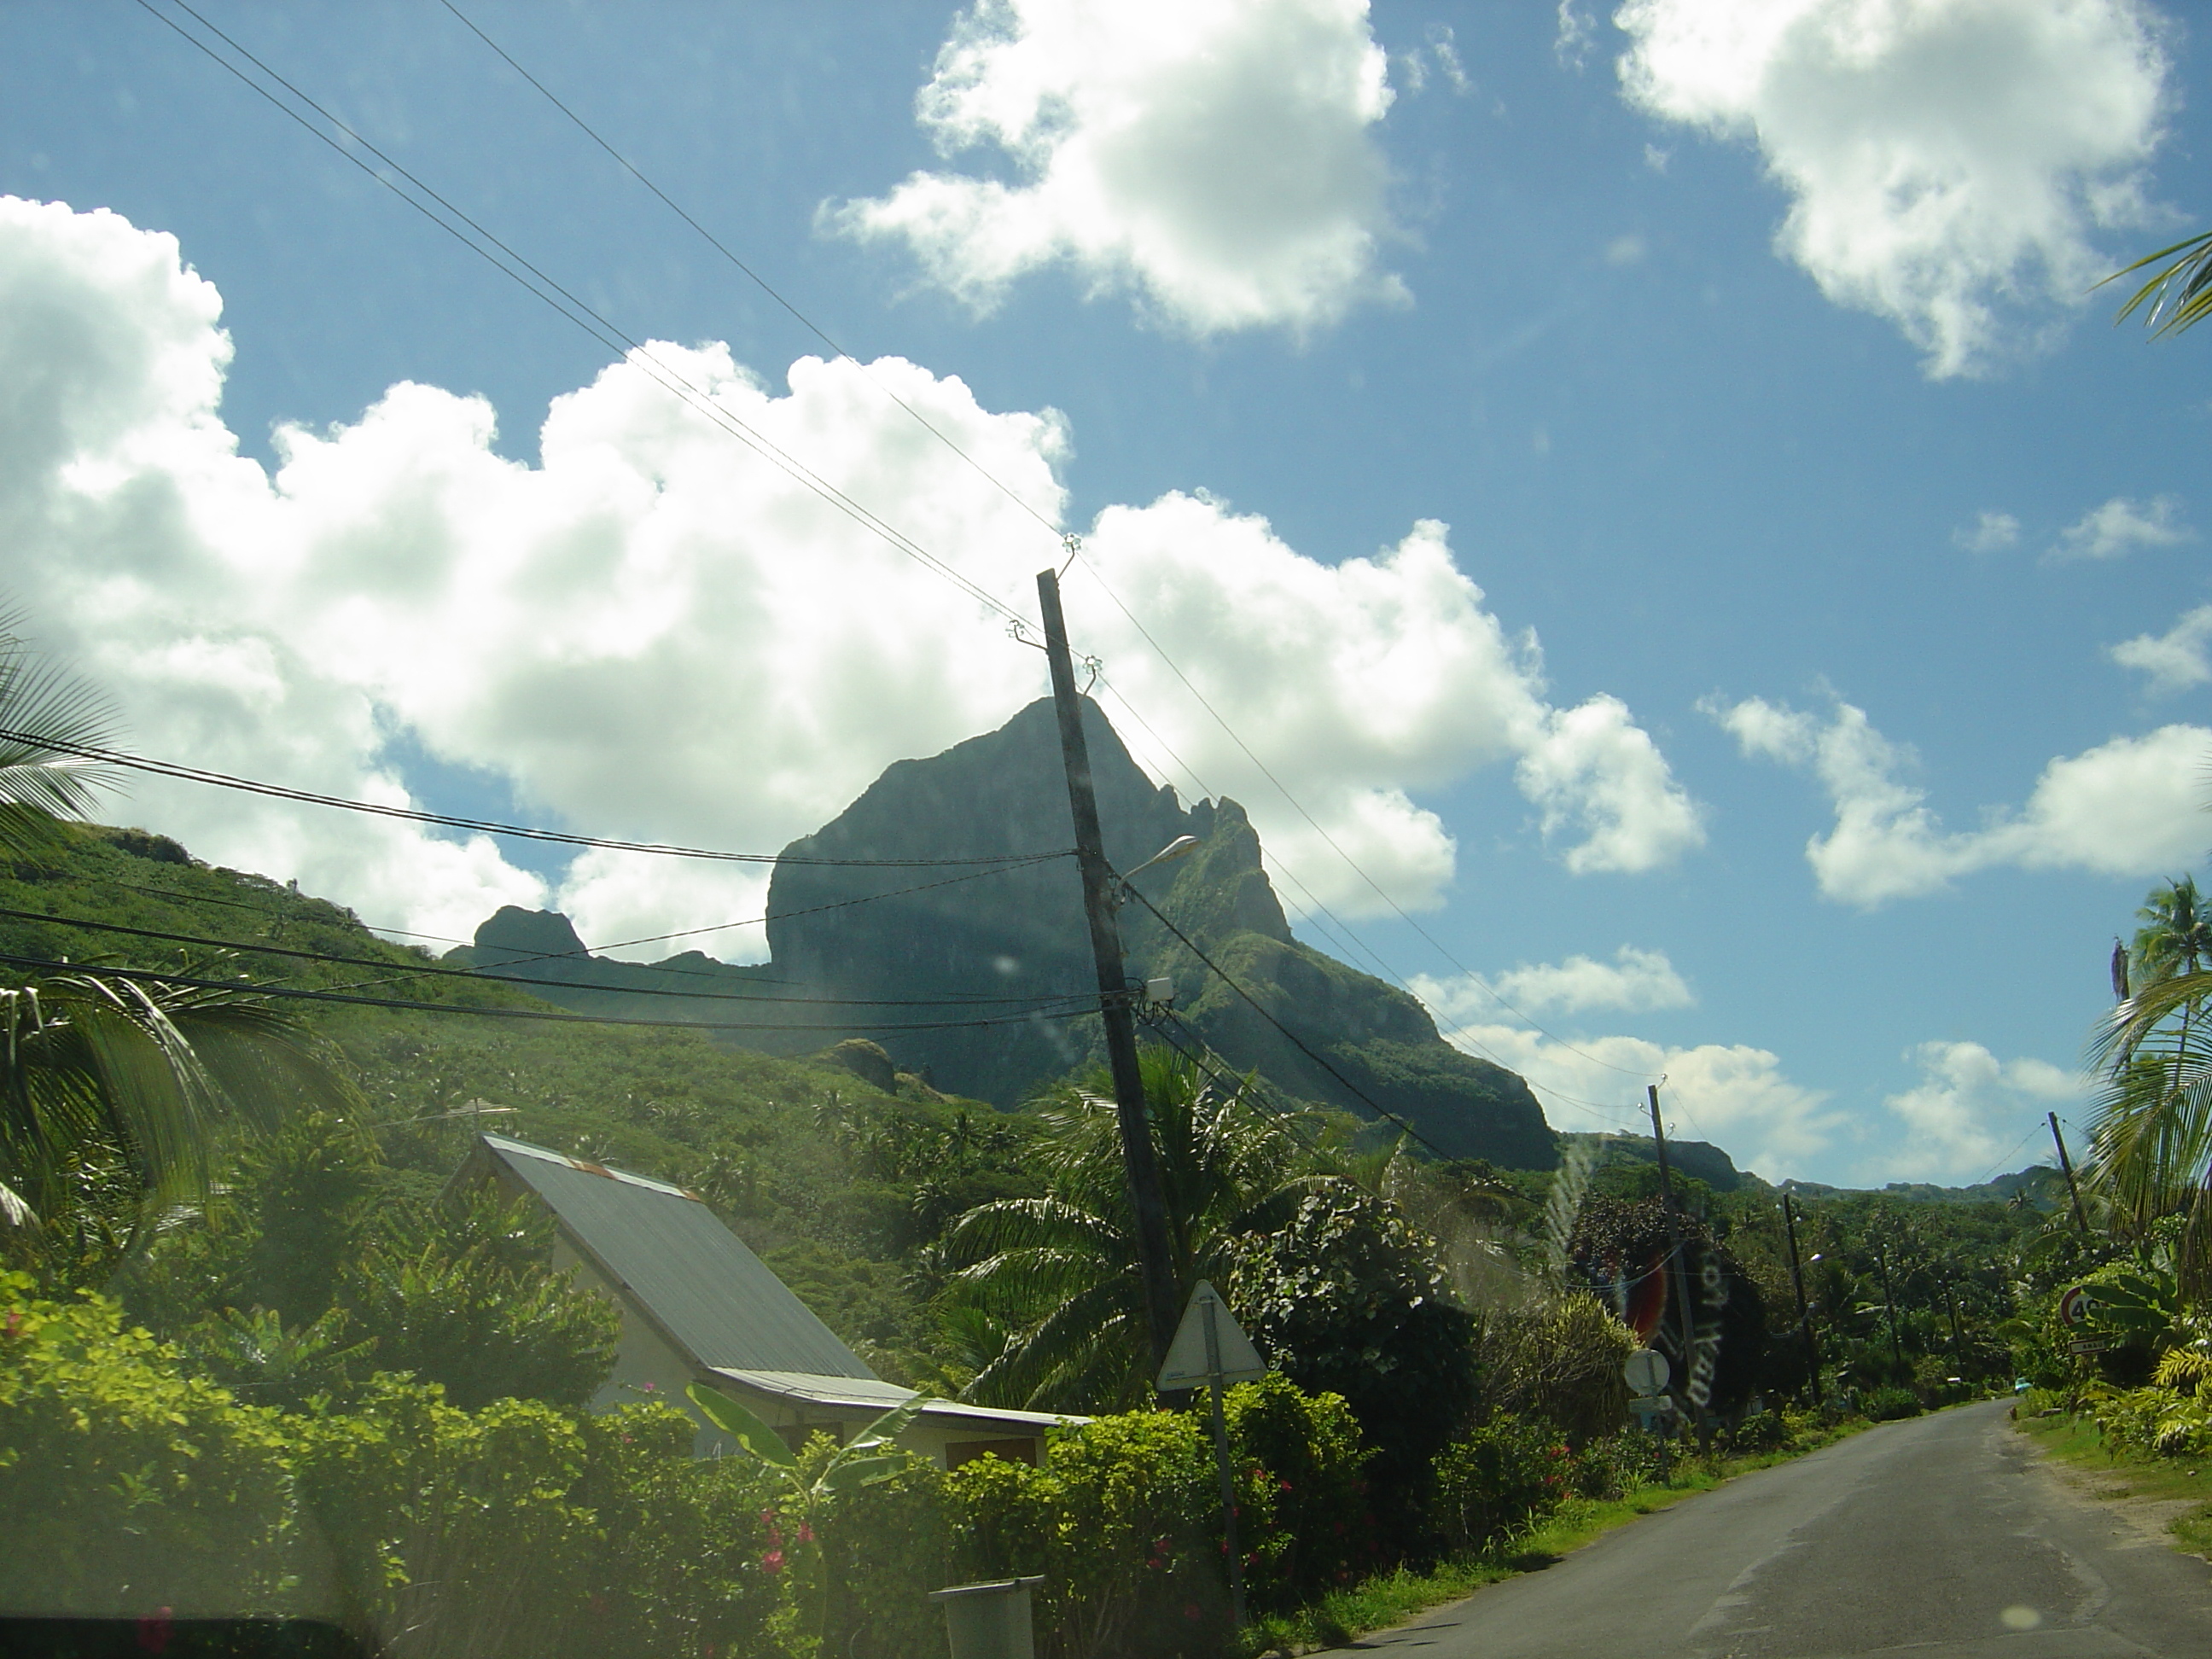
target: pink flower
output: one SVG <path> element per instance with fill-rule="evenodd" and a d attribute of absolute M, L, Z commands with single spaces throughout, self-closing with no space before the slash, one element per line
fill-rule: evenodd
<path fill-rule="evenodd" d="M 797 1530 L 797 1538 L 799 1542 L 810 1544 L 815 1541 L 815 1535 L 810 1523 L 802 1521 Z"/>
<path fill-rule="evenodd" d="M 780 1571 L 784 1565 L 784 1553 L 778 1548 L 765 1552 L 761 1558 L 763 1567 L 766 1572 L 773 1574 Z"/>
<path fill-rule="evenodd" d="M 16 1337 L 21 1332 L 24 1322 L 20 1310 L 11 1310 L 7 1316 L 4 1324 L 4 1335 L 10 1340 Z"/>
<path fill-rule="evenodd" d="M 140 1617 L 136 1622 L 137 1644 L 142 1651 L 156 1654 L 163 1653 L 169 1644 L 173 1632 L 172 1607 L 162 1605 L 154 1615 Z"/>

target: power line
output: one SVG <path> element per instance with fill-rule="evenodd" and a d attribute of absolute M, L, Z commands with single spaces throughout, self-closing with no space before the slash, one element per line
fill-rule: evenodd
<path fill-rule="evenodd" d="M 1449 1160 L 1452 1156 L 1436 1145 L 1408 1121 L 1377 1103 L 1325 1058 L 1313 1050 L 1176 926 L 1141 891 L 1124 883 L 1123 890 L 1146 907 L 1166 930 L 1302 1054 L 1379 1117 L 1393 1122 L 1438 1158 Z"/>
<path fill-rule="evenodd" d="M 1008 618 L 1021 638 L 1025 619 L 722 408 L 531 262 L 181 0 L 171 3 L 498 251 L 512 265 L 468 237 L 286 105 L 235 65 L 143 0 L 137 3 L 319 139 L 577 325 L 647 368 L 652 378 L 870 530 Z M 1087 559 L 1086 568 L 1146 642 L 1286 801 L 1363 881 L 1444 958 L 1510 1013 L 1578 1057 L 1605 1069 L 1641 1079 L 1651 1075 L 1603 1060 L 1557 1036 L 1505 1000 L 1424 928 L 1347 853 L 1247 744 Z M 462 13 L 446 0 L 448 9 L 601 148 L 843 359 L 851 355 L 730 251 Z M 894 401 L 1049 531 L 1059 529 L 893 392 Z M 1063 537 L 1073 562 L 1082 557 L 1079 538 Z"/>
<path fill-rule="evenodd" d="M 1394 981 L 1434 1018 L 1436 1014 L 1407 979 L 1357 935 L 1351 927 L 1321 902 L 1278 852 L 1266 855 L 1275 869 L 1299 890 L 1315 907 L 1334 924 L 1341 939 L 1349 941 L 1378 969 L 1385 978 Z M 1142 732 L 1175 766 L 1180 769 L 1202 795 L 1212 796 L 1216 794 L 1182 756 L 1159 734 L 1127 699 L 1102 673 L 1097 683 L 1137 724 Z M 1546 1093 L 1610 1122 L 1620 1122 L 1618 1113 L 1626 1110 L 1632 1113 L 1633 1108 L 1611 1108 L 1582 1099 L 1547 1085 L 1541 1086 Z M 1483 1056 L 1508 1071 L 1514 1071 L 1513 1066 L 1490 1047 L 1468 1036 L 1464 1039 Z M 1533 1091 L 1540 1085 L 1529 1081 L 1525 1073 L 1515 1072 Z M 1548 1037 L 1553 1035 L 1539 1027 L 1538 1030 Z M 1316 927 L 1328 938 L 1328 931 Z M 1559 1045 L 1581 1052 L 1563 1042 Z"/>
<path fill-rule="evenodd" d="M 2045 1127 L 2039 1122 L 2024 1134 L 1977 1181 L 1969 1184 L 1976 1186 L 1986 1184 L 2002 1170 L 2003 1167 L 2028 1141 L 2042 1133 Z"/>
<path fill-rule="evenodd" d="M 1599 1066 L 1642 1079 L 1653 1074 L 1613 1065 L 1589 1054 L 1552 1032 L 1504 999 L 1430 933 L 1347 853 L 1243 738 L 1109 584 L 1094 563 L 1082 556 L 1079 547 L 1075 553 L 1100 589 L 1192 696 L 1283 798 L 1329 847 L 1395 913 L 1452 965 L 1510 1013 L 1562 1047 Z"/>
<path fill-rule="evenodd" d="M 905 1023 L 868 1020 L 798 1023 L 712 1022 L 580 1014 L 562 1011 L 495 1007 L 383 998 L 161 971 L 82 963 L 25 954 L 0 952 L 0 963 L 40 970 L 252 994 L 280 1000 L 303 1000 L 435 1014 L 566 1024 L 697 1031 L 771 1031 L 834 1033 L 854 1030 L 902 1032 L 976 1029 L 1083 1017 L 1092 1009 L 995 1016 L 966 1020 Z"/>
<path fill-rule="evenodd" d="M 0 739 L 186 781 L 375 816 L 492 835 L 592 848 L 733 863 L 866 868 L 930 868 L 984 866 L 1010 868 L 1073 856 L 1073 850 L 953 859 L 857 860 L 731 852 L 668 844 L 631 842 L 478 819 L 319 793 L 1 727 Z M 713 927 L 689 931 L 718 931 Z"/>
<path fill-rule="evenodd" d="M 596 340 L 637 366 L 653 380 L 873 534 L 1007 619 L 1018 631 L 1030 626 L 1023 615 L 793 457 L 672 368 L 382 149 L 181 0 L 169 2 L 384 166 L 374 167 L 147 0 L 136 0 L 137 4 L 344 159 Z M 450 221 L 394 182 L 394 173 L 452 217 Z"/>
<path fill-rule="evenodd" d="M 949 1006 L 961 1005 L 1047 1004 L 1088 1000 L 1091 993 L 1040 993 L 1024 996 L 983 996 L 963 994 L 930 998 L 795 997 L 737 992 L 670 990 L 653 987 L 589 983 L 508 974 L 501 970 L 505 964 L 485 969 L 448 969 L 428 964 L 397 964 L 371 957 L 288 947 L 268 942 L 228 940 L 0 906 L 0 919 L 49 922 L 61 927 L 239 953 L 337 965 L 394 969 L 392 977 L 420 976 L 487 983 L 550 987 L 568 990 L 714 1001 L 756 1002 L 831 1006 Z"/>
<path fill-rule="evenodd" d="M 877 388 L 951 453 L 1056 537 L 1061 536 L 1060 527 L 982 465 L 919 410 L 889 387 L 865 364 L 697 220 L 450 0 L 441 0 L 448 11 L 594 143 L 710 246 L 832 352 L 836 358 L 852 362 Z"/>
<path fill-rule="evenodd" d="M 584 945 L 575 951 L 547 951 L 516 957 L 497 965 L 499 969 L 539 962 L 564 960 L 652 943 L 812 915 L 933 890 L 1030 867 L 1046 860 L 1041 859 L 981 869 L 935 881 L 723 923 L 592 945 Z M 639 964 L 661 973 L 701 977 L 717 977 L 701 970 L 670 967 L 665 963 Z M 807 981 L 763 975 L 761 982 L 801 986 Z M 490 974 L 495 970 L 488 969 L 476 971 Z"/>

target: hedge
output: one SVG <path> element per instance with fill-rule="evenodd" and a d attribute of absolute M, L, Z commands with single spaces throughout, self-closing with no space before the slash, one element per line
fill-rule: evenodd
<path fill-rule="evenodd" d="M 749 1459 L 693 1460 L 690 1419 L 665 1406 L 641 1403 L 600 1417 L 514 1399 L 463 1412 L 410 1377 L 380 1375 L 346 1410 L 253 1406 L 185 1371 L 179 1354 L 125 1324 L 111 1301 L 41 1301 L 24 1275 L 0 1280 L 0 1608 L 11 1613 L 323 1617 L 368 1632 L 393 1659 L 684 1656 L 682 1659 L 790 1659 L 823 1650 L 857 1659 L 934 1652 L 944 1638 L 927 1591 L 964 1577 L 1040 1573 L 1039 1650 L 1049 1659 L 1207 1653 L 1225 1638 L 1228 1615 L 1213 1453 L 1197 1415 L 1158 1411 L 1103 1418 L 1053 1434 L 1042 1467 L 980 1459 L 946 1474 L 918 1458 L 817 1517 L 823 1535 L 804 1537 Z M 1362 1568 L 1369 1541 L 1357 1428 L 1342 1401 L 1272 1378 L 1231 1390 L 1227 1401 L 1246 1564 L 1255 1607 L 1284 1607 Z M 801 1455 L 829 1455 L 819 1437 Z"/>
<path fill-rule="evenodd" d="M 324 1401 L 296 1413 L 239 1401 L 97 1297 L 40 1301 L 27 1276 L 0 1278 L 0 1613 L 314 1618 L 339 1620 L 371 1636 L 391 1659 L 892 1659 L 942 1651 L 942 1624 L 926 1592 L 963 1579 L 1034 1574 L 1042 1659 L 1192 1658 L 1225 1650 L 1231 1634 L 1214 1454 L 1201 1414 L 1155 1410 L 1102 1418 L 1052 1432 L 1039 1467 L 981 1458 L 945 1474 L 918 1456 L 801 1516 L 749 1456 L 694 1460 L 692 1419 L 662 1404 L 637 1404 L 599 1417 L 537 1401 L 502 1400 L 465 1412 L 408 1376 L 379 1375 L 339 1410 Z M 1364 1470 L 1370 1454 L 1344 1400 L 1271 1377 L 1231 1389 L 1225 1402 L 1248 1595 L 1255 1613 L 1289 1612 L 1382 1565 Z M 1438 1454 L 1405 1522 L 1438 1548 L 1475 1553 L 1511 1537 L 1567 1496 L 1611 1497 L 1647 1473 L 1650 1444 L 1636 1435 L 1568 1444 L 1559 1430 L 1499 1415 Z M 801 1472 L 836 1449 L 819 1436 L 800 1452 Z"/>

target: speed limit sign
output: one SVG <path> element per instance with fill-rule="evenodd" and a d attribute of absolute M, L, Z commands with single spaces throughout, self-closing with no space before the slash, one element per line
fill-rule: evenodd
<path fill-rule="evenodd" d="M 2058 1301 L 2057 1312 L 2061 1324 L 2069 1328 L 2077 1328 L 2087 1323 L 2090 1310 L 2094 1304 L 2089 1286 L 2078 1285 L 2063 1291 Z"/>

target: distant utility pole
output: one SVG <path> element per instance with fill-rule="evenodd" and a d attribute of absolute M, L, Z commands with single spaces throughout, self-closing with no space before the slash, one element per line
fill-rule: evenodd
<path fill-rule="evenodd" d="M 1056 576 L 1048 568 L 1036 580 L 1092 951 L 1126 1176 L 1135 1224 L 1135 1240 L 1155 1370 L 1164 1362 L 1180 1318 L 1165 1205 L 1139 1063 L 1133 1011 L 1118 931 L 1113 873 L 1105 859 L 1091 769 Z"/>
<path fill-rule="evenodd" d="M 2079 1230 L 2085 1242 L 2089 1239 L 2089 1231 L 2074 1170 L 2055 1110 L 2046 1115 L 2070 1197 L 2073 1212 Z"/>
<path fill-rule="evenodd" d="M 1667 1231 L 1672 1288 L 1680 1300 L 1681 1334 L 1681 1387 L 1686 1394 L 1692 1378 L 1696 1352 L 1695 1322 L 1680 1231 L 1671 1188 L 1671 1176 L 1659 1103 L 1658 1085 L 1651 1084 L 1647 1089 L 1660 1180 L 1661 1196 Z"/>
<path fill-rule="evenodd" d="M 1820 1357 L 1803 1285 L 1791 1196 L 1785 1190 L 1782 1200 L 1791 1275 L 1808 1366 L 1811 1401 L 1816 1411 L 1822 1407 Z"/>

